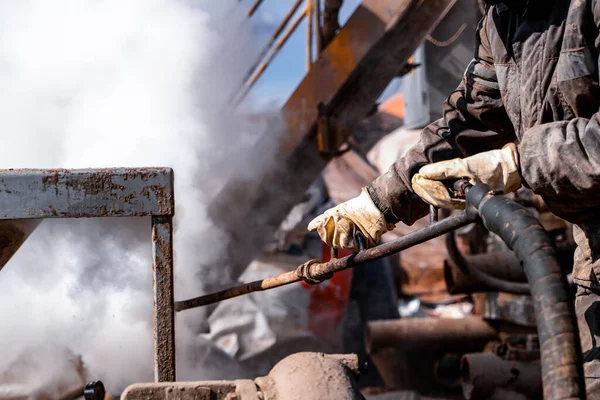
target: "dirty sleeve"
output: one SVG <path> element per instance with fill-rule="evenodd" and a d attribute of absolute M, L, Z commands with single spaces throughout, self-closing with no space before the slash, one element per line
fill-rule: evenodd
<path fill-rule="evenodd" d="M 573 223 L 596 222 L 600 221 L 600 112 L 596 111 L 590 118 L 575 118 L 568 121 L 554 122 L 536 126 L 526 131 L 519 146 L 521 168 L 524 180 L 537 194 L 541 195 L 554 213 Z M 590 51 L 581 51 L 582 56 L 590 59 L 576 64 L 577 68 L 570 68 L 576 76 L 571 76 L 573 84 L 582 84 L 587 75 L 598 74 L 598 59 L 597 52 L 600 47 L 600 36 L 596 41 L 595 55 Z M 600 1 L 592 1 L 595 24 L 600 27 Z"/>
<path fill-rule="evenodd" d="M 475 55 L 466 70 L 461 83 L 443 104 L 443 118 L 426 127 L 421 134 L 420 141 L 399 160 L 390 167 L 389 171 L 377 178 L 367 189 L 376 205 L 384 214 L 387 221 L 391 223 L 401 222 L 410 225 L 427 213 L 428 207 L 412 190 L 411 179 L 423 165 L 459 157 L 464 157 L 481 152 L 499 148 L 515 139 L 514 127 L 510 121 L 501 98 L 501 94 L 494 67 L 492 53 L 486 31 L 492 27 L 486 16 L 479 24 L 477 31 Z"/>

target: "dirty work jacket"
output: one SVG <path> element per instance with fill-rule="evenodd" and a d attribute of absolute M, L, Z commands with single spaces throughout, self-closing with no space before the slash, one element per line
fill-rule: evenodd
<path fill-rule="evenodd" d="M 478 27 L 476 51 L 461 83 L 443 105 L 444 117 L 424 129 L 419 143 L 366 189 L 390 223 L 402 222 L 410 224 L 426 214 L 428 207 L 411 189 L 411 177 L 425 164 L 500 148 L 506 143 L 517 141 L 522 175 L 525 184 L 542 196 L 554 213 L 574 223 L 588 222 L 592 219 L 600 220 L 600 95 L 598 71 L 600 0 L 545 0 L 522 16 L 502 4 L 490 8 Z"/>

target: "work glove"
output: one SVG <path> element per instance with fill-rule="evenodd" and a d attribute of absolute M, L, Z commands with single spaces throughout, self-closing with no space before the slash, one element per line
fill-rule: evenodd
<path fill-rule="evenodd" d="M 361 232 L 365 238 L 367 248 L 374 247 L 379 241 L 383 234 L 394 228 L 394 224 L 387 224 L 384 217 L 383 213 L 376 207 L 367 191 L 363 187 L 362 192 L 359 196 L 326 211 L 321 215 L 312 220 L 308 226 L 308 231 L 317 231 L 322 240 L 331 247 L 338 248 L 351 249 L 357 251 L 359 246 L 355 238 L 357 231 Z"/>
<path fill-rule="evenodd" d="M 506 145 L 501 149 L 484 152 L 463 159 L 459 158 L 427 165 L 423 167 L 412 177 L 412 188 L 424 201 L 439 208 L 454 209 L 465 209 L 465 199 L 453 198 L 445 185 L 440 181 L 449 180 L 467 179 L 471 184 L 485 183 L 495 191 L 503 192 L 505 194 L 515 191 L 521 186 L 521 180 L 518 163 L 518 153 L 515 145 L 511 143 Z"/>

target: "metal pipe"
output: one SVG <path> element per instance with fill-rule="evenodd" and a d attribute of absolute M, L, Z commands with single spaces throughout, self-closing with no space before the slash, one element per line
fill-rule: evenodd
<path fill-rule="evenodd" d="M 317 59 L 323 48 L 323 36 L 322 32 L 321 13 L 321 9 L 320 0 L 313 0 L 314 2 L 313 6 L 315 14 L 315 22 L 316 42 L 316 46 L 317 52 L 316 57 Z"/>
<path fill-rule="evenodd" d="M 439 221 L 439 215 L 438 210 L 435 206 L 431 206 L 430 204 L 429 219 L 429 223 L 432 224 Z"/>
<path fill-rule="evenodd" d="M 405 318 L 397 320 L 376 321 L 368 322 L 365 335 L 365 341 L 368 353 L 373 354 L 388 348 L 393 348 L 412 351 L 422 349 L 452 351 L 474 351 L 481 350 L 490 341 L 499 339 L 496 330 L 479 317 L 470 316 L 463 319 L 431 318 Z"/>
<path fill-rule="evenodd" d="M 541 354 L 544 398 L 553 399 L 585 399 L 585 384 L 583 376 L 583 362 L 575 314 L 566 277 L 562 272 L 551 240 L 538 220 L 531 215 L 527 209 L 502 196 L 494 196 L 490 187 L 484 184 L 477 184 L 467 194 L 467 204 L 477 209 L 487 229 L 500 236 L 515 253 L 522 264 L 530 286 L 537 323 Z"/>
<path fill-rule="evenodd" d="M 306 60 L 306 71 L 308 72 L 310 69 L 312 64 L 313 48 L 313 18 L 314 16 L 312 0 L 307 0 L 306 9 L 305 13 L 307 17 L 307 37 Z"/>
<path fill-rule="evenodd" d="M 247 13 L 247 16 L 250 17 L 255 13 L 258 8 L 263 2 L 265 0 L 256 0 L 255 2 L 250 8 Z"/>
<path fill-rule="evenodd" d="M 466 262 L 474 268 L 481 271 L 498 278 L 513 282 L 526 282 L 527 279 L 522 266 L 515 254 L 511 251 L 498 251 L 480 254 L 470 255 L 462 255 Z"/>
<path fill-rule="evenodd" d="M 203 306 L 246 294 L 278 287 L 303 280 L 312 283 L 318 283 L 328 278 L 335 272 L 343 270 L 388 256 L 465 226 L 475 221 L 478 216 L 462 212 L 398 239 L 360 252 L 356 254 L 336 259 L 323 263 L 316 260 L 312 260 L 300 266 L 295 270 L 273 277 L 248 283 L 214 293 L 175 303 L 175 310 L 180 311 Z"/>
<path fill-rule="evenodd" d="M 497 289 L 488 286 L 476 280 L 473 276 L 466 274 L 460 269 L 454 265 L 451 261 L 447 260 L 444 263 L 444 277 L 448 293 L 452 295 L 477 293 L 484 292 L 497 292 Z"/>
<path fill-rule="evenodd" d="M 261 63 L 288 24 L 301 5 L 304 0 L 296 0 L 288 12 L 284 17 L 271 36 L 264 47 L 259 54 L 256 60 L 247 72 L 242 81 L 243 82 L 238 94 L 234 102 L 235 104 L 239 104 L 251 87 L 252 87 L 253 83 L 249 83 L 261 65 Z M 257 76 L 254 81 L 259 78 Z"/>
<path fill-rule="evenodd" d="M 541 361 L 530 362 L 510 361 L 501 359 L 491 352 L 470 354 L 462 356 L 460 372 L 462 380 L 463 394 L 467 400 L 489 398 L 499 388 L 506 389 L 528 395 L 528 398 L 539 398 L 542 393 Z"/>
<path fill-rule="evenodd" d="M 453 263 L 467 275 L 469 275 L 473 277 L 475 281 L 482 283 L 486 287 L 493 288 L 500 291 L 517 294 L 530 294 L 530 289 L 527 283 L 512 282 L 493 276 L 469 263 L 465 257 L 460 251 L 456 243 L 454 231 L 446 235 L 446 245 L 449 256 Z"/>

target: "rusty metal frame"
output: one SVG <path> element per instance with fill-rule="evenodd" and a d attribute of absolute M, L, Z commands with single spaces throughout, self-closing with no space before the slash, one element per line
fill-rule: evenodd
<path fill-rule="evenodd" d="M 0 220 L 62 218 L 137 217 L 150 216 L 152 228 L 153 276 L 154 369 L 156 382 L 175 381 L 174 295 L 173 290 L 173 253 L 172 220 L 175 212 L 173 171 L 169 168 L 119 168 L 115 169 L 35 170 L 30 169 L 0 170 Z"/>

